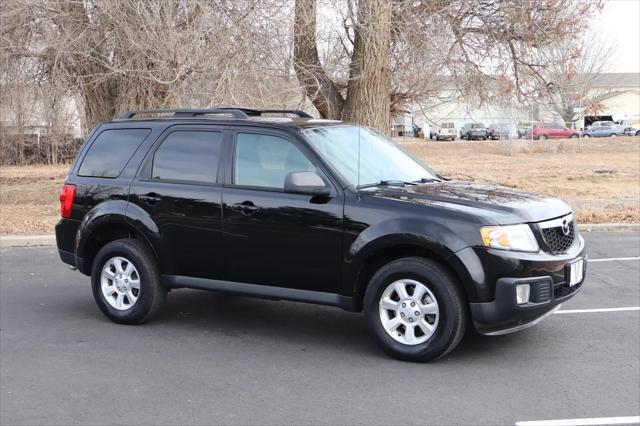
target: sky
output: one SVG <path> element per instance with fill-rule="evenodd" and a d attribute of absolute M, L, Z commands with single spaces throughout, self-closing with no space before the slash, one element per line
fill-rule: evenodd
<path fill-rule="evenodd" d="M 595 33 L 609 40 L 617 46 L 615 57 L 608 65 L 605 70 L 607 72 L 635 72 L 640 73 L 640 0 L 605 0 L 603 12 L 593 20 L 592 27 Z"/>

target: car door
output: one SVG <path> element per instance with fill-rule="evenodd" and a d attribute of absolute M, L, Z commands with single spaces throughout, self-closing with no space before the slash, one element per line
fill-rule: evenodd
<path fill-rule="evenodd" d="M 236 133 L 230 152 L 230 167 L 227 174 L 223 198 L 224 232 L 228 280 L 245 283 L 259 284 L 324 292 L 338 292 L 340 284 L 339 278 L 344 195 L 322 170 L 317 159 L 304 145 L 282 133 L 274 133 L 261 129 L 255 131 L 243 130 Z M 284 181 L 287 174 L 296 171 L 317 171 L 331 188 L 331 195 L 322 197 L 284 192 Z"/>
<path fill-rule="evenodd" d="M 150 220 L 148 227 L 155 227 L 165 264 L 161 265 L 164 273 L 205 278 L 223 278 L 224 266 L 224 253 L 222 245 L 222 185 L 218 183 L 222 176 L 219 166 L 224 136 L 222 129 L 209 127 L 172 126 L 151 149 L 131 187 L 129 200 L 132 205 L 128 209 L 133 217 L 138 216 L 140 221 Z"/>

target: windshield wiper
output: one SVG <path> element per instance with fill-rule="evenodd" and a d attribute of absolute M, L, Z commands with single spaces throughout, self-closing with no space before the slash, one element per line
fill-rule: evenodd
<path fill-rule="evenodd" d="M 420 183 L 418 184 L 424 183 L 441 182 L 441 180 L 440 179 L 432 178 L 421 178 L 412 182 L 415 183 Z"/>
<path fill-rule="evenodd" d="M 397 186 L 416 185 L 416 182 L 411 182 L 399 180 L 380 180 L 380 181 L 373 183 L 361 185 L 358 186 L 357 189 L 369 188 L 373 187 L 382 186 Z"/>

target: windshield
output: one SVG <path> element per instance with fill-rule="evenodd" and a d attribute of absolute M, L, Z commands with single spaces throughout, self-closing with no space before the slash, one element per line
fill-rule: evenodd
<path fill-rule="evenodd" d="M 402 181 L 411 182 L 423 179 L 437 179 L 437 175 L 409 155 L 392 141 L 378 132 L 365 127 L 351 126 L 336 126 L 316 128 L 303 131 L 310 143 L 345 179 L 350 184 L 356 187 L 366 185 L 374 184 L 381 181 Z"/>
<path fill-rule="evenodd" d="M 471 128 L 484 128 L 484 125 L 482 124 L 473 124 L 472 123 Z"/>

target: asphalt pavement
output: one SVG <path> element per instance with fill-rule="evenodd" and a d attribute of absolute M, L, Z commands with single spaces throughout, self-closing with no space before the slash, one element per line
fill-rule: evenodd
<path fill-rule="evenodd" d="M 561 308 L 576 313 L 555 314 L 533 328 L 512 335 L 487 337 L 470 333 L 450 356 L 430 364 L 414 364 L 390 359 L 379 350 L 367 332 L 363 316 L 327 307 L 187 290 L 172 291 L 160 317 L 140 327 L 111 324 L 98 310 L 91 295 L 88 278 L 63 266 L 54 247 L 0 249 L 0 421 L 1 425 L 36 424 L 388 424 L 513 424 L 519 421 L 640 415 L 640 310 L 590 312 L 600 308 L 640 307 L 640 235 L 636 233 L 585 233 L 590 259 L 633 258 L 589 263 L 588 278 L 581 293 Z"/>

